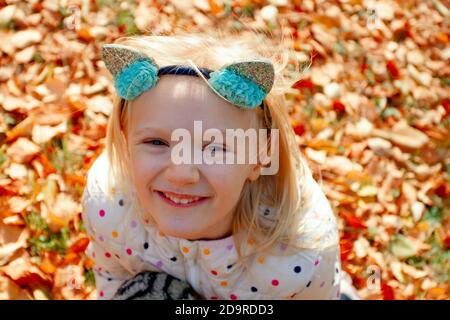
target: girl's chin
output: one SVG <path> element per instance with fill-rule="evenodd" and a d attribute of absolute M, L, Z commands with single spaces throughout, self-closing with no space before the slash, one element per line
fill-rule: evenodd
<path fill-rule="evenodd" d="M 198 240 L 199 237 L 195 234 L 192 233 L 192 232 L 180 230 L 166 230 L 161 232 L 167 236 L 188 240 L 195 241 L 193 240 Z"/>

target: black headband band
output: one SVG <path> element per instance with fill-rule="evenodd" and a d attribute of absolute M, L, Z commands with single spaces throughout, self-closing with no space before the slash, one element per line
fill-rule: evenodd
<path fill-rule="evenodd" d="M 187 75 L 192 76 L 199 77 L 198 73 L 191 67 L 187 66 L 177 65 L 171 65 L 169 66 L 161 67 L 158 71 L 158 76 L 169 74 L 180 75 Z M 198 68 L 205 78 L 208 79 L 210 78 L 210 74 L 214 71 L 207 68 L 202 68 L 200 67 Z M 260 108 L 264 110 L 264 100 L 259 106 Z"/>

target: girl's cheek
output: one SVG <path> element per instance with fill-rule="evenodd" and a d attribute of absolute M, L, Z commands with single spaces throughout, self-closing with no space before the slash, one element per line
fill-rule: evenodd
<path fill-rule="evenodd" d="M 205 175 L 208 181 L 213 185 L 221 189 L 229 189 L 232 191 L 240 191 L 235 189 L 236 187 L 242 185 L 245 181 L 248 171 L 246 165 L 237 165 L 235 164 L 231 165 L 215 165 L 205 166 L 202 168 Z"/>
<path fill-rule="evenodd" d="M 132 161 L 134 175 L 136 180 L 146 184 L 150 182 L 161 169 L 163 166 L 163 161 L 158 157 L 151 157 L 148 155 L 141 154 L 137 154 Z"/>

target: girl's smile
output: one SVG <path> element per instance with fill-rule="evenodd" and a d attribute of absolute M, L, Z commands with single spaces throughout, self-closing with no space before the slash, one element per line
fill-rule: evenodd
<path fill-rule="evenodd" d="M 190 207 L 202 204 L 211 197 L 194 196 L 192 195 L 173 193 L 174 192 L 160 191 L 156 190 L 155 192 L 158 194 L 163 201 L 175 207 Z"/>

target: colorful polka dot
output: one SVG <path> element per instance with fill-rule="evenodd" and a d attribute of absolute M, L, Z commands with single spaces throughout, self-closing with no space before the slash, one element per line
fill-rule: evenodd
<path fill-rule="evenodd" d="M 205 255 L 209 255 L 210 254 L 210 250 L 207 248 L 206 247 L 203 251 L 203 252 Z"/>
<path fill-rule="evenodd" d="M 104 238 L 101 234 L 99 237 L 99 240 L 103 242 L 104 240 Z"/>
<path fill-rule="evenodd" d="M 163 262 L 162 261 L 158 261 L 156 265 L 156 267 L 161 268 L 163 266 Z"/>
<path fill-rule="evenodd" d="M 170 260 L 174 262 L 178 261 L 177 260 L 177 258 L 176 257 L 172 257 Z"/>
<path fill-rule="evenodd" d="M 213 275 L 217 276 L 218 274 L 216 270 L 212 270 L 211 273 Z"/>
<path fill-rule="evenodd" d="M 230 269 L 234 266 L 231 264 L 227 266 L 227 269 Z"/>
<path fill-rule="evenodd" d="M 251 289 L 252 292 L 257 292 L 258 290 L 256 287 L 252 286 Z"/>
<path fill-rule="evenodd" d="M 320 289 L 321 288 L 324 286 L 325 282 L 324 280 L 320 285 Z"/>
<path fill-rule="evenodd" d="M 295 266 L 294 271 L 296 273 L 300 273 L 302 269 L 300 266 Z"/>
<path fill-rule="evenodd" d="M 104 297 L 104 291 L 100 291 L 99 294 L 100 297 Z"/>
<path fill-rule="evenodd" d="M 281 244 L 280 247 L 281 251 L 285 251 L 287 248 L 288 247 L 287 244 Z"/>
<path fill-rule="evenodd" d="M 233 245 L 231 243 L 229 246 L 228 244 L 226 248 L 231 251 L 233 249 Z"/>
<path fill-rule="evenodd" d="M 137 222 L 136 221 L 132 221 L 130 225 L 131 225 L 132 228 L 136 228 L 137 226 Z"/>
<path fill-rule="evenodd" d="M 111 256 L 112 255 L 108 252 L 106 252 L 105 255 L 106 258 L 110 258 Z"/>
<path fill-rule="evenodd" d="M 263 264 L 265 261 L 265 257 L 263 256 L 259 256 L 258 259 L 258 263 Z"/>
<path fill-rule="evenodd" d="M 143 246 L 146 251 L 149 247 L 148 241 L 147 243 L 146 241 L 143 245 Z"/>
<path fill-rule="evenodd" d="M 106 216 L 105 215 L 105 212 L 102 208 L 99 212 L 99 216 L 102 217 Z"/>
<path fill-rule="evenodd" d="M 118 236 L 118 232 L 117 231 L 113 231 L 111 234 L 113 238 L 117 238 Z"/>
<path fill-rule="evenodd" d="M 126 251 L 126 252 L 128 255 L 132 255 L 132 249 L 131 248 L 127 248 Z"/>
<path fill-rule="evenodd" d="M 182 250 L 184 253 L 188 253 L 189 252 L 189 248 L 184 246 L 183 248 L 182 246 Z"/>
<path fill-rule="evenodd" d="M 231 294 L 230 297 L 231 300 L 237 300 L 237 296 L 233 294 Z"/>
<path fill-rule="evenodd" d="M 223 281 L 219 283 L 221 284 L 220 285 L 224 287 L 228 285 L 228 282 L 227 281 Z"/>
<path fill-rule="evenodd" d="M 120 199 L 119 201 L 119 205 L 122 206 L 124 205 L 124 203 L 123 199 Z"/>
<path fill-rule="evenodd" d="M 119 259 L 120 259 L 120 256 L 117 254 L 114 255 Z"/>
<path fill-rule="evenodd" d="M 278 286 L 279 285 L 279 281 L 277 279 L 273 279 L 271 283 L 272 283 L 273 286 Z"/>
<path fill-rule="evenodd" d="M 315 260 L 314 264 L 316 267 L 319 263 L 319 260 Z"/>
<path fill-rule="evenodd" d="M 109 278 L 106 280 L 111 281 L 112 281 L 112 278 Z"/>
<path fill-rule="evenodd" d="M 212 300 L 216 300 L 219 298 L 216 296 L 211 296 L 210 299 Z"/>

